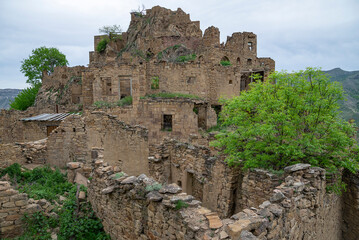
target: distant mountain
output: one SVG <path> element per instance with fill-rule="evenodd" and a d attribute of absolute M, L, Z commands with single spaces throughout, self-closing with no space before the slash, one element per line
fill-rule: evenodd
<path fill-rule="evenodd" d="M 341 101 L 341 109 L 343 117 L 348 120 L 353 118 L 358 126 L 359 124 L 359 71 L 345 71 L 339 68 L 335 68 L 328 71 L 323 71 L 331 76 L 331 81 L 336 81 L 343 84 L 343 87 L 347 95 L 346 97 L 347 101 Z"/>
<path fill-rule="evenodd" d="M 13 100 L 18 94 L 23 89 L 0 89 L 0 109 L 8 109 L 9 107 L 10 100 Z"/>

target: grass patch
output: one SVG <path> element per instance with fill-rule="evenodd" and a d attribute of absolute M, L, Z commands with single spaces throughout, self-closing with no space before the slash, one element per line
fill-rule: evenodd
<path fill-rule="evenodd" d="M 104 101 L 97 101 L 93 103 L 93 105 L 94 107 L 99 109 L 100 108 L 111 108 L 115 107 L 115 104 L 113 103 L 108 102 Z"/>
<path fill-rule="evenodd" d="M 231 66 L 233 65 L 229 62 L 231 61 L 220 61 L 220 65 L 225 66 Z"/>
<path fill-rule="evenodd" d="M 142 98 L 140 99 L 151 98 L 179 98 L 196 99 L 203 99 L 195 95 L 190 94 L 176 93 L 157 93 L 155 94 L 149 94 Z"/>
<path fill-rule="evenodd" d="M 157 191 L 161 189 L 162 187 L 163 186 L 159 183 L 157 183 L 150 185 L 146 186 L 146 191 Z"/>
<path fill-rule="evenodd" d="M 197 57 L 196 54 L 189 54 L 191 55 L 186 55 L 177 57 L 176 62 L 180 62 L 184 63 L 185 62 L 194 61 L 196 58 Z"/>
<path fill-rule="evenodd" d="M 175 209 L 178 210 L 182 209 L 183 208 L 187 208 L 189 205 L 187 203 L 182 200 L 178 200 L 175 206 Z"/>
<path fill-rule="evenodd" d="M 151 89 L 159 89 L 159 77 L 157 76 L 155 76 L 151 78 Z"/>
<path fill-rule="evenodd" d="M 132 96 L 127 96 L 123 98 L 118 101 L 116 105 L 119 106 L 125 106 L 132 105 L 133 100 Z"/>
<path fill-rule="evenodd" d="M 100 220 L 96 217 L 89 202 L 84 202 L 78 203 L 76 198 L 77 186 L 66 181 L 66 175 L 62 174 L 58 169 L 54 171 L 48 166 L 37 168 L 31 171 L 22 169 L 20 165 L 16 163 L 5 169 L 0 169 L 0 177 L 7 174 L 20 192 L 24 192 L 34 199 L 45 199 L 51 202 L 55 200 L 57 201 L 59 196 L 66 194 L 67 200 L 65 200 L 61 208 L 55 207 L 53 211 L 57 216 L 47 216 L 44 212 L 39 212 L 29 215 L 25 215 L 23 219 L 25 224 L 25 230 L 22 236 L 18 237 L 17 240 L 40 239 L 51 239 L 51 233 L 55 228 L 59 228 L 58 239 L 96 239 L 101 240 L 106 239 L 110 239 L 108 235 L 103 231 L 103 227 Z M 87 189 L 82 185 L 79 190 L 87 192 Z"/>

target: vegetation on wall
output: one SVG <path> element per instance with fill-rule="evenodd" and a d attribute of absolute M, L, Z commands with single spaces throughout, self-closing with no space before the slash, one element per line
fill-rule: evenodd
<path fill-rule="evenodd" d="M 159 89 L 159 77 L 157 76 L 155 76 L 151 78 L 151 89 Z"/>
<path fill-rule="evenodd" d="M 113 26 L 106 25 L 108 26 L 104 26 L 100 28 L 99 27 L 99 32 L 108 35 L 109 39 L 111 40 L 122 39 L 122 29 L 120 25 L 111 25 Z"/>
<path fill-rule="evenodd" d="M 76 186 L 66 181 L 66 176 L 58 170 L 53 171 L 50 167 L 35 168 L 33 171 L 21 169 L 20 164 L 14 164 L 5 169 L 0 169 L 0 177 L 6 174 L 12 179 L 13 183 L 18 185 L 18 191 L 27 193 L 31 198 L 38 199 L 45 199 L 53 203 L 59 202 L 59 196 L 66 195 L 66 199 L 61 207 L 55 207 L 52 215 L 46 215 L 42 212 L 38 212 L 30 215 L 25 215 L 24 219 L 25 225 L 25 233 L 17 239 L 51 239 L 51 233 L 54 229 L 59 228 L 57 235 L 58 239 L 111 239 L 103 230 L 101 222 L 95 215 L 89 202 L 79 202 L 76 197 L 76 193 L 78 190 Z M 86 188 L 81 186 L 79 190 L 86 192 Z"/>
<path fill-rule="evenodd" d="M 15 97 L 13 101 L 10 101 L 10 109 L 20 110 L 23 111 L 30 107 L 34 105 L 37 94 L 41 86 L 41 84 L 39 83 L 31 87 L 29 87 L 23 90 Z"/>
<path fill-rule="evenodd" d="M 110 41 L 111 40 L 107 37 L 103 37 L 98 43 L 96 47 L 96 51 L 98 52 L 102 52 L 106 49 L 107 45 Z"/>
<path fill-rule="evenodd" d="M 248 91 L 243 91 L 241 95 L 230 100 L 221 100 L 224 105 L 220 117 L 223 126 L 228 128 L 217 135 L 217 140 L 212 145 L 223 148 L 223 152 L 228 154 L 227 160 L 230 165 L 240 165 L 246 168 L 261 168 L 279 170 L 289 165 L 300 163 L 306 163 L 324 168 L 331 173 L 337 173 L 340 169 L 345 168 L 353 172 L 359 168 L 357 159 L 358 145 L 354 138 L 355 126 L 340 117 L 338 101 L 344 98 L 343 89 L 337 82 L 331 83 L 326 75 L 316 68 L 307 68 L 306 70 L 293 73 L 281 72 L 272 73 L 267 82 L 254 81 Z M 254 76 L 255 81 L 260 76 Z"/>
<path fill-rule="evenodd" d="M 177 57 L 176 62 L 180 62 L 184 63 L 185 62 L 194 61 L 196 58 L 197 57 L 196 54 L 189 54 L 191 55 L 186 55 Z"/>
<path fill-rule="evenodd" d="M 221 62 L 220 60 L 220 65 L 225 66 L 230 66 L 233 65 L 229 62 L 231 61 L 226 61 L 222 60 Z"/>
<path fill-rule="evenodd" d="M 127 96 L 123 98 L 116 102 L 98 101 L 94 102 L 93 107 L 100 109 L 103 108 L 113 108 L 117 106 L 125 106 L 132 105 L 133 98 L 131 97 L 133 96 Z"/>

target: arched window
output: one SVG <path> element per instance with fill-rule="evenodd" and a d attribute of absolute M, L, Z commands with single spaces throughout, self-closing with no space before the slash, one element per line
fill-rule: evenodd
<path fill-rule="evenodd" d="M 227 56 L 223 56 L 225 57 L 222 57 L 221 61 L 224 61 L 229 62 L 229 58 Z"/>
<path fill-rule="evenodd" d="M 240 65 L 240 57 L 238 57 L 236 61 L 237 61 L 237 65 Z"/>

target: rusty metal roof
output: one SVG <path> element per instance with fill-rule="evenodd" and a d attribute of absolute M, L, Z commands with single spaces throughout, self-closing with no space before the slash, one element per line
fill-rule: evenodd
<path fill-rule="evenodd" d="M 21 119 L 21 121 L 61 121 L 67 117 L 67 116 L 72 115 L 74 114 L 70 113 L 53 113 L 49 114 L 45 113 L 46 114 L 42 114 L 35 116 Z"/>

